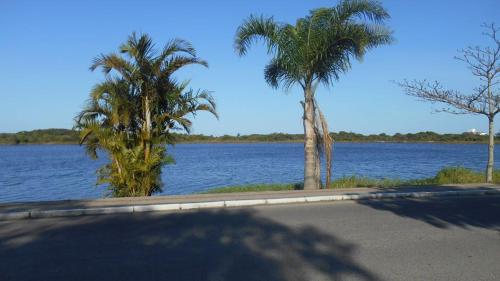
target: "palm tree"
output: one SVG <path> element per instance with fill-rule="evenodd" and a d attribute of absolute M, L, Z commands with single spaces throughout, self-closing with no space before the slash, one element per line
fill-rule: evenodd
<path fill-rule="evenodd" d="M 113 196 L 149 196 L 162 189 L 161 168 L 172 160 L 166 153 L 165 144 L 174 142 L 170 134 L 172 130 L 183 130 L 189 133 L 192 122 L 189 118 L 199 111 L 207 111 L 217 116 L 214 101 L 209 92 L 202 90 L 195 91 L 188 88 L 188 82 L 178 82 L 171 75 L 186 65 L 198 65 L 207 66 L 206 62 L 197 57 L 194 49 L 188 42 L 179 39 L 171 40 L 158 54 L 151 39 L 148 35 L 137 36 L 134 32 L 120 48 L 120 52 L 127 57 L 116 54 L 102 55 L 94 59 L 91 70 L 102 68 L 107 80 L 96 85 L 90 95 L 90 102 L 76 118 L 76 127 L 81 130 L 81 143 L 85 143 L 91 157 L 96 158 L 98 149 L 107 151 L 111 162 L 99 170 L 99 183 L 108 183 Z"/>
<path fill-rule="evenodd" d="M 346 0 L 331 8 L 321 8 L 310 11 L 309 15 L 296 21 L 295 25 L 276 22 L 273 17 L 251 16 L 238 28 L 235 41 L 235 49 L 240 56 L 245 55 L 252 44 L 259 40 L 263 40 L 267 46 L 267 53 L 273 57 L 265 68 L 264 76 L 267 83 L 274 88 L 281 86 L 288 89 L 295 85 L 300 85 L 304 94 L 303 106 L 304 146 L 305 163 L 304 168 L 304 189 L 317 189 L 321 187 L 320 168 L 320 152 L 323 147 L 326 156 L 327 170 L 327 179 L 326 186 L 329 186 L 331 175 L 331 150 L 332 140 L 329 135 L 327 123 L 317 104 L 315 97 L 315 92 L 319 84 L 329 86 L 351 67 L 351 58 L 361 60 L 366 51 L 378 46 L 390 43 L 392 39 L 391 32 L 382 22 L 390 17 L 387 12 L 378 2 L 367 0 Z"/>

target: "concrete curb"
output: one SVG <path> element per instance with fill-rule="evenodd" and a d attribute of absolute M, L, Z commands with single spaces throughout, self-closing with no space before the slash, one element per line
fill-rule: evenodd
<path fill-rule="evenodd" d="M 331 201 L 356 200 L 379 199 L 410 198 L 443 197 L 450 197 L 492 195 L 500 195 L 500 189 L 489 189 L 487 190 L 461 190 L 426 192 L 387 192 L 347 194 L 316 196 L 290 197 L 280 198 L 258 199 L 232 200 L 218 201 L 175 203 L 169 203 L 145 205 L 120 206 L 87 208 L 69 209 L 39 210 L 28 210 L 24 211 L 0 213 L 0 220 L 10 220 L 39 218 L 62 217 L 89 215 L 118 214 L 123 213 L 155 212 L 160 211 L 175 211 L 199 209 L 235 207 L 299 203 L 309 203 Z"/>

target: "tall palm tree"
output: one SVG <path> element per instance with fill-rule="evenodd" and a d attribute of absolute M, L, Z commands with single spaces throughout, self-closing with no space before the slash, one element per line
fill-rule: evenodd
<path fill-rule="evenodd" d="M 81 143 L 85 143 L 89 154 L 95 158 L 99 149 L 105 150 L 112 161 L 99 171 L 99 183 L 109 183 L 113 196 L 149 196 L 161 190 L 162 184 L 160 176 L 162 166 L 172 160 L 166 153 L 165 144 L 173 142 L 170 134 L 172 130 L 183 130 L 189 132 L 192 123 L 189 117 L 200 111 L 207 111 L 217 116 L 214 101 L 209 92 L 202 90 L 195 91 L 188 88 L 188 82 L 178 82 L 172 76 L 176 71 L 185 66 L 192 65 L 208 66 L 206 62 L 198 58 L 194 49 L 188 42 L 178 39 L 170 41 L 161 51 L 157 52 L 151 38 L 146 34 L 137 36 L 134 32 L 120 48 L 120 52 L 126 56 L 116 54 L 102 55 L 94 59 L 91 70 L 102 68 L 107 80 L 96 85 L 90 95 L 90 102 L 76 118 L 76 127 L 81 130 Z"/>
<path fill-rule="evenodd" d="M 317 104 L 315 97 L 315 92 L 319 84 L 329 86 L 351 67 L 351 58 L 362 59 L 367 50 L 392 42 L 391 32 L 384 24 L 384 20 L 389 19 L 389 14 L 378 2 L 367 0 L 346 0 L 331 8 L 321 8 L 310 11 L 309 15 L 296 21 L 295 25 L 276 22 L 273 17 L 268 18 L 251 15 L 238 29 L 235 40 L 235 49 L 240 56 L 245 55 L 251 45 L 259 40 L 264 41 L 267 46 L 267 53 L 273 57 L 265 68 L 264 76 L 268 84 L 275 88 L 282 86 L 287 89 L 299 84 L 304 94 L 303 106 L 304 146 L 305 163 L 304 168 L 304 189 L 317 189 L 321 187 L 320 168 L 320 154 L 322 147 L 325 151 L 327 166 L 327 187 L 331 177 L 331 150 L 332 140 L 329 135 L 327 123 Z"/>

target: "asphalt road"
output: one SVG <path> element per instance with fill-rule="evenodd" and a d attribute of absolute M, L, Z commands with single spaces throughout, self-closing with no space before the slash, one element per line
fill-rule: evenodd
<path fill-rule="evenodd" d="M 56 218 L 0 222 L 0 280 L 248 280 L 468 280 L 500 280 L 500 197 L 486 197 L 389 200 L 375 200 L 270 206 L 196 211 L 186 211 L 179 213 L 152 213 Z"/>

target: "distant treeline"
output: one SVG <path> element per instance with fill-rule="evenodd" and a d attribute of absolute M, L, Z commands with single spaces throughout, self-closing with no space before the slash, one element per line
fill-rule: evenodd
<path fill-rule="evenodd" d="M 365 135 L 349 132 L 341 131 L 337 133 L 330 133 L 335 142 L 438 142 L 449 143 L 472 142 L 487 142 L 488 136 L 482 136 L 470 133 L 454 134 L 440 134 L 433 132 L 424 132 L 404 134 L 399 133 L 392 135 L 388 135 L 384 133 L 380 134 Z M 232 136 L 226 135 L 217 137 L 201 135 L 174 135 L 179 142 L 303 142 L 303 134 L 297 134 L 272 133 L 274 134 L 257 134 Z"/>
<path fill-rule="evenodd" d="M 79 139 L 79 132 L 73 130 L 63 129 L 41 129 L 39 130 L 27 131 L 23 131 L 16 133 L 0 133 L 0 144 L 48 144 L 52 143 L 57 144 L 65 144 L 78 143 Z"/>
<path fill-rule="evenodd" d="M 334 140 L 338 142 L 432 142 L 451 143 L 472 142 L 474 143 L 487 142 L 487 136 L 482 136 L 470 133 L 454 134 L 440 134 L 433 132 L 424 132 L 404 134 L 397 133 L 393 135 L 381 134 L 364 135 L 350 132 L 340 132 L 331 134 Z M 79 134 L 77 131 L 65 129 L 43 129 L 41 130 L 26 131 L 15 133 L 0 133 L 0 144 L 69 144 L 78 143 L 79 139 Z M 176 141 L 180 143 L 223 143 L 246 142 L 300 142 L 304 139 L 302 134 L 272 133 L 274 134 L 257 134 L 230 136 L 231 135 L 218 136 L 172 134 Z"/>

